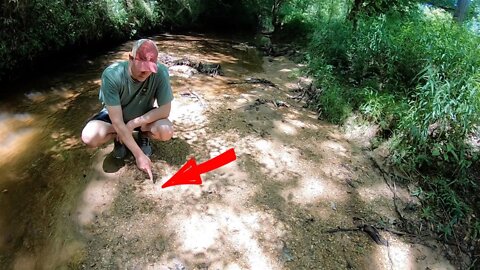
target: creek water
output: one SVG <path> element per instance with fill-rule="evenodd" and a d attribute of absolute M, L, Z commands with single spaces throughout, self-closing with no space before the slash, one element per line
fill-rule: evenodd
<path fill-rule="evenodd" d="M 81 131 L 87 119 L 100 108 L 98 93 L 101 72 L 107 66 L 115 61 L 127 59 L 132 42 L 127 42 L 95 58 L 79 58 L 65 70 L 60 67 L 55 70 L 37 70 L 38 74 L 32 79 L 26 79 L 2 89 L 3 94 L 0 103 L 0 269 L 40 269 L 67 268 L 71 266 L 80 247 L 85 246 L 85 241 L 79 232 L 78 225 L 73 217 L 79 196 L 94 172 L 94 160 L 95 150 L 86 149 L 80 139 Z M 240 43 L 215 37 L 197 36 L 182 36 L 160 35 L 152 38 L 157 42 L 161 53 L 168 51 L 175 52 L 175 56 L 193 58 L 202 61 L 202 55 L 209 55 L 211 61 L 220 64 L 225 72 L 239 77 L 249 72 L 261 70 L 262 59 L 254 49 L 233 49 L 231 45 Z M 207 84 L 219 93 L 228 90 L 212 82 L 212 77 L 196 79 L 198 84 Z M 181 77 L 172 77 L 172 84 L 174 91 L 185 84 Z"/>

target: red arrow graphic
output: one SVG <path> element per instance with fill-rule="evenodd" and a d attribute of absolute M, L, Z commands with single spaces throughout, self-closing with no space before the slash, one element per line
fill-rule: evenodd
<path fill-rule="evenodd" d="M 178 185 L 183 185 L 187 184 L 198 185 L 202 184 L 202 180 L 200 175 L 223 166 L 237 159 L 233 147 L 225 152 L 216 157 L 209 160 L 203 163 L 197 165 L 196 160 L 193 158 L 188 161 L 185 165 L 166 182 L 162 186 L 162 188 Z"/>

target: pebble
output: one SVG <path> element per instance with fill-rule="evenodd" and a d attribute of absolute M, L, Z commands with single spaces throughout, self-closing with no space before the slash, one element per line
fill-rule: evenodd
<path fill-rule="evenodd" d="M 289 262 L 294 260 L 294 258 L 290 249 L 285 245 L 283 245 L 282 252 L 283 257 L 284 261 Z"/>
<path fill-rule="evenodd" d="M 332 210 L 336 211 L 337 210 L 335 202 L 331 202 L 331 206 Z"/>

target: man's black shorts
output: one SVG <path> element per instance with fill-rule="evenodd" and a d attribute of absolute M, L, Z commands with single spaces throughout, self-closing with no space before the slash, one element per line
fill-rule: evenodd
<path fill-rule="evenodd" d="M 87 122 L 91 121 L 92 120 L 98 120 L 106 122 L 112 124 L 111 120 L 108 114 L 108 112 L 106 108 L 104 108 L 98 113 L 91 117 Z M 141 127 L 138 127 L 134 129 L 137 131 L 141 131 Z"/>
<path fill-rule="evenodd" d="M 112 123 L 110 118 L 108 114 L 108 112 L 106 108 L 103 108 L 100 112 L 96 114 L 87 121 L 96 120 L 98 120 L 106 122 L 111 124 Z"/>

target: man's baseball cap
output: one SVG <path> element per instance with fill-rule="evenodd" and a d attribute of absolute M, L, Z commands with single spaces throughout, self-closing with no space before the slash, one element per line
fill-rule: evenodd
<path fill-rule="evenodd" d="M 149 71 L 155 73 L 157 72 L 157 65 L 158 49 L 156 45 L 152 40 L 146 39 L 140 39 L 134 43 L 132 50 L 132 54 L 133 60 L 140 71 Z"/>

